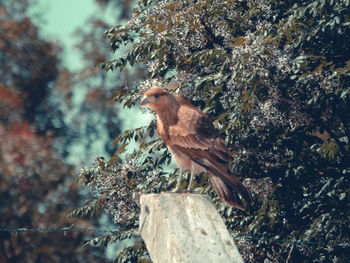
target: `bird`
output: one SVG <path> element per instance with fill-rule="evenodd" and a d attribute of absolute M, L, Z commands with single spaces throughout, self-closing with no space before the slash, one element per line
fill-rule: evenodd
<path fill-rule="evenodd" d="M 233 175 L 229 168 L 229 164 L 233 159 L 224 141 L 220 136 L 207 115 L 201 111 L 183 97 L 173 95 L 165 89 L 161 87 L 152 87 L 144 93 L 140 103 L 141 107 L 147 106 L 156 112 L 157 120 L 157 132 L 164 142 L 180 169 L 180 174 L 174 192 L 180 192 L 181 183 L 183 175 L 186 170 L 190 170 L 191 174 L 187 191 L 191 192 L 193 178 L 197 175 L 203 172 L 207 173 L 213 185 L 216 192 L 221 199 L 228 204 L 239 209 L 245 209 L 242 200 L 243 198 L 249 206 L 251 202 L 251 196 L 246 188 L 237 177 Z"/>

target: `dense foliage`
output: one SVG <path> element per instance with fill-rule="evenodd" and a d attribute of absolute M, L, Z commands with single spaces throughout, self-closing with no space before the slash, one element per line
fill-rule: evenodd
<path fill-rule="evenodd" d="M 107 70 L 122 69 L 129 65 L 144 64 L 148 71 L 148 79 L 138 85 L 126 85 L 118 94 L 115 100 L 129 107 L 137 104 L 142 92 L 153 86 L 166 86 L 173 92 L 189 99 L 211 118 L 230 148 L 234 159 L 231 167 L 234 174 L 244 179 L 244 184 L 252 191 L 254 204 L 244 212 L 235 210 L 218 200 L 206 176 L 197 179 L 195 190 L 210 194 L 213 198 L 233 235 L 245 235 L 252 238 L 239 240 L 238 245 L 246 262 L 349 262 L 350 196 L 349 180 L 350 172 L 349 126 L 350 118 L 350 45 L 350 4 L 348 0 L 331 1 L 323 0 L 306 1 L 222 0 L 177 1 L 173 0 L 150 1 L 141 0 L 134 10 L 133 16 L 125 26 L 114 26 L 105 33 L 112 50 L 128 49 L 123 55 L 102 65 Z M 98 209 L 106 208 L 107 212 L 112 213 L 122 232 L 114 236 L 114 240 L 121 240 L 128 237 L 138 226 L 138 197 L 141 192 L 158 192 L 172 189 L 178 171 L 166 169 L 171 156 L 155 134 L 155 123 L 151 121 L 150 126 L 124 132 L 114 141 L 118 145 L 116 153 L 110 162 L 98 159 L 95 168 L 82 170 L 80 180 L 88 185 L 95 195 L 92 202 Z M 129 249 L 118 258 L 120 262 L 125 262 L 136 253 L 141 253 L 139 259 L 149 260 L 143 246 L 141 250 Z M 120 153 L 124 151 L 128 142 L 133 140 L 139 142 L 139 148 L 122 160 Z M 82 208 L 74 214 L 88 214 L 88 210 Z"/>

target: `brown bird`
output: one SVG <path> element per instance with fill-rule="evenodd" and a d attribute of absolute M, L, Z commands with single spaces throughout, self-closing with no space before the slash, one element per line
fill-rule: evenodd
<path fill-rule="evenodd" d="M 145 92 L 140 104 L 142 106 L 147 105 L 157 113 L 157 128 L 159 136 L 162 138 L 180 168 L 180 175 L 174 192 L 179 192 L 183 173 L 187 169 L 192 170 L 189 185 L 187 190 L 191 192 L 191 187 L 194 175 L 206 171 L 210 178 L 219 197 L 227 203 L 240 209 L 243 209 L 242 197 L 249 204 L 251 200 L 250 194 L 237 177 L 233 176 L 229 169 L 229 163 L 233 160 L 227 147 L 208 117 L 185 99 L 180 97 L 174 96 L 162 88 L 152 88 Z"/>

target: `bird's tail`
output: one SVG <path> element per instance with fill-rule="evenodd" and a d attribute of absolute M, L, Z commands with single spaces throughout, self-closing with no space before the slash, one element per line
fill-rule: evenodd
<path fill-rule="evenodd" d="M 248 206 L 251 202 L 251 196 L 245 187 L 238 178 L 232 175 L 228 172 L 208 171 L 209 176 L 219 197 L 224 201 L 230 205 L 243 210 L 243 206 L 242 197 L 246 201 Z"/>

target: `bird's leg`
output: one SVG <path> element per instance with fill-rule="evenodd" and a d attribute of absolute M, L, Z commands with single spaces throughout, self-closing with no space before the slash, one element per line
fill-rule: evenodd
<path fill-rule="evenodd" d="M 184 170 L 182 169 L 180 169 L 180 171 L 176 187 L 175 188 L 173 191 L 173 192 L 177 193 L 175 192 L 180 192 L 181 184 Z"/>
<path fill-rule="evenodd" d="M 191 192 L 192 188 L 192 183 L 195 176 L 194 171 L 193 173 L 193 168 L 191 171 L 189 183 L 187 189 L 188 192 Z"/>

